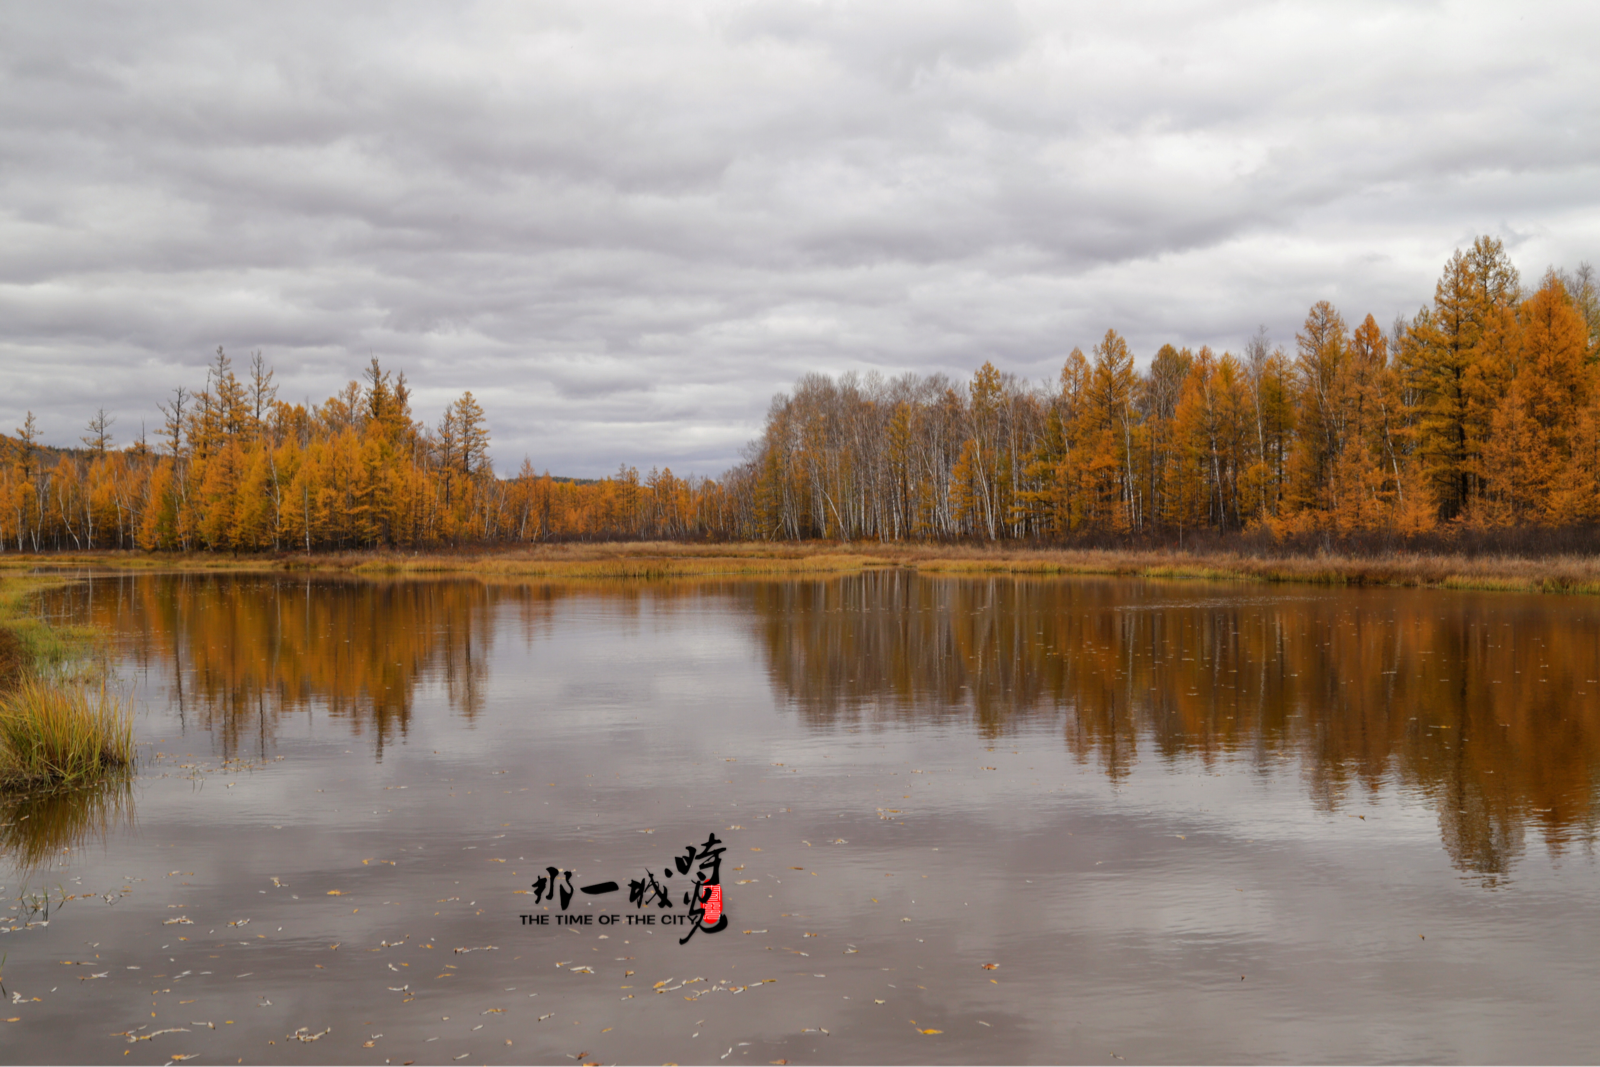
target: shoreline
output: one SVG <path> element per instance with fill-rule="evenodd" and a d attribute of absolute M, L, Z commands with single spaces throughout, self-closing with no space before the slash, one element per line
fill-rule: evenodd
<path fill-rule="evenodd" d="M 355 576 L 473 575 L 496 578 L 649 580 L 694 578 L 827 576 L 876 569 L 904 569 L 930 575 L 1084 576 L 1426 588 L 1600 595 L 1600 555 L 1563 554 L 1543 556 L 1483 555 L 1437 552 L 1286 554 L 1158 549 L 1073 549 L 855 542 L 688 544 L 672 542 L 602 542 L 407 554 L 379 551 L 286 554 L 237 558 L 198 553 L 183 556 L 109 551 L 0 556 L 0 574 L 85 568 L 119 571 L 174 572 L 340 573 Z"/>
<path fill-rule="evenodd" d="M 53 625 L 35 611 L 36 597 L 41 593 L 71 584 L 74 579 L 64 575 L 18 573 L 0 563 L 0 696 L 11 691 L 23 678 L 91 656 L 99 634 L 90 627 Z"/>
<path fill-rule="evenodd" d="M 0 829 L 0 851 L 38 858 L 28 833 L 17 832 L 16 803 L 105 784 L 134 763 L 132 721 L 118 697 L 107 690 L 107 664 L 96 656 L 101 634 L 90 626 L 53 624 L 36 611 L 38 594 L 73 583 L 69 576 L 0 574 L 0 800 L 9 812 Z M 82 826 L 80 819 L 68 817 L 67 826 Z M 98 697 L 92 692 L 95 679 L 100 683 Z"/>

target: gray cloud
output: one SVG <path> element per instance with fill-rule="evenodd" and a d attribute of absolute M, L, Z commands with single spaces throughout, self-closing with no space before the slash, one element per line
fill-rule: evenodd
<path fill-rule="evenodd" d="M 1116 326 L 1144 357 L 1165 341 L 1237 348 L 1260 322 L 1287 341 L 1312 301 L 1331 298 L 1354 320 L 1372 311 L 1383 323 L 1427 300 L 1444 258 L 1478 232 L 1501 235 L 1526 274 L 1592 257 L 1600 243 L 1594 5 L 1161 3 L 1087 6 L 942 0 L 864 3 L 227 4 L 17 4 L 0 12 L 0 426 L 36 411 L 50 441 L 70 444 L 98 405 L 117 412 L 124 441 L 175 384 L 194 385 L 218 343 L 239 357 L 260 348 L 277 369 L 285 397 L 323 399 L 374 356 L 409 375 L 426 418 L 468 387 L 486 404 L 497 462 L 592 476 L 625 461 L 717 474 L 758 426 L 769 397 L 808 370 L 942 371 L 963 376 L 988 357 L 1030 379 L 1053 376 L 1064 353 Z"/>

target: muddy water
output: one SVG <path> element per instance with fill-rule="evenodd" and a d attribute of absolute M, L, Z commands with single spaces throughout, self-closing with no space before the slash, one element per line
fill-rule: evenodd
<path fill-rule="evenodd" d="M 1594 857 L 1600 742 L 1600 601 L 1499 595 L 1100 581 L 941 580 L 888 573 L 823 581 L 572 586 L 157 576 L 95 578 L 53 597 L 48 610 L 110 631 L 118 675 L 139 706 L 140 767 L 125 789 L 7 807 L 1 815 L 4 981 L 0 1055 L 6 1062 L 247 1063 L 1218 1061 L 1589 1061 L 1600 1033 L 1588 1005 L 1600 970 L 1600 883 Z M 685 926 L 682 895 L 709 845 L 723 888 L 726 929 Z M 536 894 L 548 867 L 572 871 L 572 898 Z M 630 883 L 655 880 L 672 907 L 630 902 Z"/>

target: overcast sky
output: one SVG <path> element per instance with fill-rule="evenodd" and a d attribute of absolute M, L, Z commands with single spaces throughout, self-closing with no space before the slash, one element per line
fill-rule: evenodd
<path fill-rule="evenodd" d="M 1429 299 L 1445 258 L 1480 232 L 1502 237 L 1525 277 L 1600 257 L 1600 3 L 1022 3 L 933 0 L 612 3 L 50 2 L 4 1 L 0 9 L 0 426 L 8 431 L 33 409 L 49 443 L 75 444 L 93 410 L 105 406 L 125 444 L 175 386 L 197 387 L 218 344 L 242 363 L 258 348 L 275 368 L 283 399 L 322 401 L 375 356 L 413 382 L 417 414 L 433 424 L 449 399 L 471 388 L 489 416 L 496 463 L 592 477 L 625 462 L 716 475 L 758 429 L 770 398 L 807 371 L 945 372 L 965 378 L 986 359 L 1031 380 L 1055 375 L 1066 353 L 1116 327 L 1144 363 L 1162 342 L 1238 349 L 1260 323 L 1288 346 L 1312 301 L 1331 299 L 1353 324 L 1371 311 L 1385 327 Z"/>

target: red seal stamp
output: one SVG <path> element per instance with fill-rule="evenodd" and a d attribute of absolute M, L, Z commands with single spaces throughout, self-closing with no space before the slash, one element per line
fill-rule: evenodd
<path fill-rule="evenodd" d="M 701 923 L 708 927 L 715 924 L 721 918 L 723 909 L 722 894 L 722 888 L 720 884 L 703 886 L 701 890 L 701 898 L 700 903 L 704 913 Z"/>

